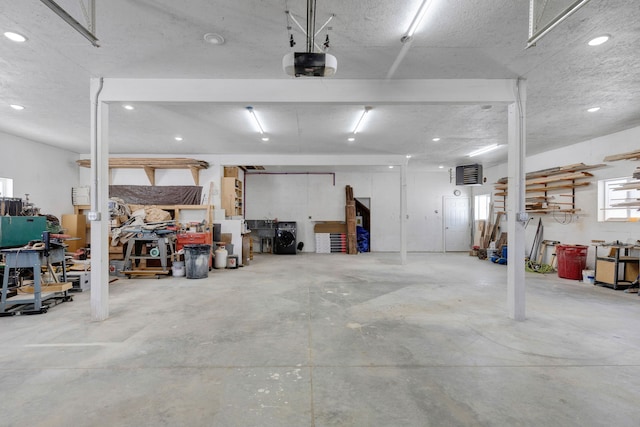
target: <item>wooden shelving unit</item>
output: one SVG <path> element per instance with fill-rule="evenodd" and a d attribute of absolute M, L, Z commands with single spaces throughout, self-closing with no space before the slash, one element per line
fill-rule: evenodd
<path fill-rule="evenodd" d="M 225 211 L 225 216 L 243 216 L 244 213 L 243 208 L 243 184 L 241 180 L 235 177 L 222 177 L 221 198 L 222 207 Z"/>
<path fill-rule="evenodd" d="M 594 175 L 586 171 L 606 166 L 602 164 L 594 165 L 587 165 L 581 163 L 532 172 L 526 175 L 525 188 L 526 195 L 525 208 L 527 212 L 543 214 L 552 213 L 565 213 L 572 214 L 581 210 L 575 204 L 576 188 L 591 185 L 589 180 Z M 501 198 L 503 203 L 499 207 L 506 211 L 506 206 L 508 182 L 507 178 L 502 178 L 495 185 L 494 200 Z"/>
<path fill-rule="evenodd" d="M 640 190 L 640 167 L 636 167 L 636 169 L 633 173 L 633 178 L 637 180 L 618 186 L 614 191 L 619 191 Z M 608 156 L 604 158 L 605 162 L 624 160 L 633 160 L 637 161 L 640 160 L 640 150 L 635 150 L 635 151 L 614 155 Z M 612 205 L 615 208 L 623 208 L 625 209 L 636 208 L 640 209 L 640 199 L 630 200 Z"/>
<path fill-rule="evenodd" d="M 191 171 L 195 185 L 199 185 L 199 171 L 209 167 L 209 162 L 186 158 L 109 158 L 109 169 L 143 169 L 147 176 L 151 185 L 155 185 L 155 169 L 188 169 Z M 91 162 L 88 158 L 76 161 L 79 166 L 88 168 L 91 167 Z"/>

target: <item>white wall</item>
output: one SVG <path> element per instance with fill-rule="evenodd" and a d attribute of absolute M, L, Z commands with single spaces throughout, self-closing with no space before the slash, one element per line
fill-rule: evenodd
<path fill-rule="evenodd" d="M 78 158 L 78 154 L 4 133 L 0 133 L 0 176 L 14 180 L 14 197 L 23 198 L 28 194 L 30 201 L 40 208 L 41 214 L 51 214 L 59 218 L 62 214 L 73 213 L 73 208 L 71 196 L 72 187 L 78 186 L 78 167 L 75 162 Z"/>
<path fill-rule="evenodd" d="M 371 198 L 371 251 L 400 251 L 400 168 L 386 172 L 335 172 L 335 180 L 332 174 L 249 174 L 245 179 L 245 219 L 274 219 L 297 222 L 297 240 L 305 243 L 304 251 L 315 251 L 315 238 L 313 228 L 316 221 L 345 221 L 345 185 L 352 185 L 355 198 Z M 470 187 L 457 187 L 450 182 L 448 169 L 435 172 L 414 171 L 409 166 L 407 175 L 408 219 L 408 233 L 407 250 L 412 251 L 431 251 L 438 252 L 443 250 L 443 196 L 452 196 L 455 188 L 461 189 L 463 197 L 470 195 Z M 251 162 L 242 156 L 190 155 L 189 157 L 210 162 L 210 168 L 200 172 L 200 183 L 203 187 L 203 193 L 207 193 L 210 181 L 214 183 L 213 206 L 220 207 L 220 180 L 223 165 L 248 164 L 258 164 L 253 158 Z M 115 185 L 150 185 L 143 170 L 133 169 L 112 170 L 111 183 Z M 156 185 L 194 185 L 190 172 L 186 170 L 156 170 Z M 80 168 L 81 182 L 88 183 L 89 169 Z"/>
<path fill-rule="evenodd" d="M 532 215 L 533 219 L 527 228 L 527 242 L 526 253 L 529 254 L 536 230 L 538 218 L 542 218 L 544 229 L 543 239 L 560 241 L 566 244 L 576 244 L 591 245 L 591 240 L 620 241 L 625 242 L 640 239 L 640 227 L 638 223 L 597 222 L 597 180 L 630 176 L 640 163 L 632 161 L 609 162 L 606 167 L 589 171 L 594 175 L 589 186 L 576 188 L 576 207 L 581 210 L 574 216 L 566 219 L 564 215 Z M 526 171 L 533 171 L 576 163 L 601 164 L 606 156 L 637 150 L 640 137 L 640 126 L 628 130 L 593 139 L 526 158 Z M 497 179 L 506 176 L 506 164 L 486 170 L 487 182 L 495 183 Z M 589 247 L 588 266 L 593 267 L 594 249 Z M 491 188 L 486 186 L 481 190 L 475 190 L 475 194 L 480 194 Z M 506 230 L 506 225 L 502 228 Z"/>
<path fill-rule="evenodd" d="M 371 198 L 371 251 L 400 251 L 400 176 L 399 171 L 380 173 L 336 173 L 334 187 L 332 175 L 303 175 L 293 174 L 249 175 L 245 182 L 246 196 L 246 219 L 274 219 L 296 221 L 298 228 L 298 241 L 304 241 L 306 251 L 314 251 L 315 239 L 312 229 L 316 221 L 345 221 L 345 185 L 352 185 L 355 198 Z M 444 195 L 452 195 L 456 185 L 450 183 L 448 171 L 422 172 L 409 170 L 407 178 L 408 213 L 408 251 L 443 251 L 442 203 Z M 464 198 L 467 188 L 461 188 Z"/>

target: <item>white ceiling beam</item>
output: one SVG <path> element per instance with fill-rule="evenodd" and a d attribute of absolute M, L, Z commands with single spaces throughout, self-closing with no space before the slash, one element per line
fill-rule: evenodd
<path fill-rule="evenodd" d="M 339 79 L 211 79 L 131 79 L 105 78 L 101 102 L 161 102 L 266 103 L 270 104 L 285 103 L 380 104 L 445 104 L 510 103 L 515 102 L 514 79 L 440 79 L 418 80 L 361 80 Z"/>

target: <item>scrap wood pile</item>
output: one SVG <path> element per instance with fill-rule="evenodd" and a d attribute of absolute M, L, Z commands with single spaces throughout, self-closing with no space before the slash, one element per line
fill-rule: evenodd
<path fill-rule="evenodd" d="M 346 203 L 345 210 L 345 214 L 347 229 L 347 254 L 358 254 L 357 240 L 355 200 L 353 194 L 353 188 L 348 185 L 345 188 Z"/>
<path fill-rule="evenodd" d="M 161 234 L 175 232 L 175 222 L 171 217 L 170 213 L 155 206 L 149 206 L 125 204 L 120 200 L 112 200 L 113 202 L 111 209 L 110 209 L 112 216 L 117 215 L 119 226 L 112 227 L 111 232 L 111 246 L 119 246 L 126 243 L 130 239 L 141 233 L 156 233 Z"/>
<path fill-rule="evenodd" d="M 480 259 L 493 258 L 489 256 L 489 251 L 493 252 L 495 249 L 496 255 L 493 261 L 502 264 L 506 263 L 506 259 L 502 260 L 503 247 L 507 244 L 507 232 L 501 232 L 500 225 L 505 212 L 497 212 L 495 215 L 495 221 L 492 221 L 494 215 L 492 203 L 487 220 L 480 220 L 476 221 L 474 237 L 474 248 L 471 255 L 476 255 Z"/>

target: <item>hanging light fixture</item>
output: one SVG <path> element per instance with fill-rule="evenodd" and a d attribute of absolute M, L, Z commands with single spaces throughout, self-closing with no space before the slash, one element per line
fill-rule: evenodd
<path fill-rule="evenodd" d="M 353 135 L 357 134 L 359 132 L 362 125 L 365 117 L 372 108 L 373 107 L 367 106 L 365 106 L 361 116 L 360 117 L 353 131 Z"/>
<path fill-rule="evenodd" d="M 494 144 L 490 145 L 474 151 L 468 154 L 468 157 L 472 157 L 487 153 L 496 149 L 500 147 L 498 144 Z"/>
<path fill-rule="evenodd" d="M 432 1 L 433 0 L 423 0 L 417 12 L 407 30 L 401 38 L 401 42 L 404 43 L 412 39 L 413 36 L 425 15 Z"/>
<path fill-rule="evenodd" d="M 246 109 L 253 120 L 257 128 L 257 129 L 262 136 L 262 141 L 268 141 L 269 139 L 266 134 L 263 127 L 258 119 L 254 109 L 252 106 L 247 106 Z"/>

